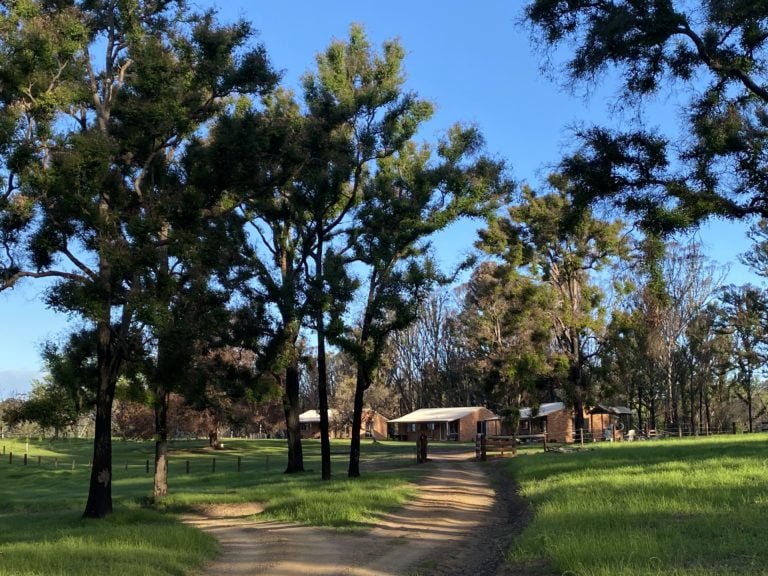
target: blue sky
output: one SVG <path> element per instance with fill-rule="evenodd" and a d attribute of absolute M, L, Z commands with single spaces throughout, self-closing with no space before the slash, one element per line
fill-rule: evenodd
<path fill-rule="evenodd" d="M 610 85 L 594 87 L 589 99 L 566 93 L 540 71 L 541 58 L 531 47 L 527 31 L 517 25 L 523 1 L 494 0 L 468 4 L 465 0 L 392 0 L 386 2 L 327 0 L 323 2 L 287 0 L 277 2 L 232 0 L 215 3 L 197 1 L 199 7 L 217 5 L 224 20 L 243 17 L 253 22 L 276 68 L 284 70 L 284 84 L 297 89 L 300 76 L 314 67 L 314 56 L 334 38 L 345 39 L 351 22 L 362 23 L 375 46 L 390 38 L 399 38 L 406 50 L 407 87 L 437 104 L 436 117 L 421 131 L 421 138 L 433 142 L 448 126 L 458 121 L 477 124 L 486 137 L 489 152 L 507 160 L 515 178 L 537 185 L 570 143 L 570 126 L 605 120 L 617 97 Z M 70 320 L 39 305 L 42 286 L 29 282 L 7 293 L 0 293 L 0 316 L 4 323 L 0 335 L 0 397 L 26 390 L 30 379 L 40 370 L 39 350 L 42 341 L 65 333 Z M 711 257 L 723 264 L 732 263 L 731 283 L 758 282 L 736 262 L 737 254 L 747 249 L 744 224 L 711 223 L 702 228 L 701 235 Z M 476 225 L 465 222 L 435 240 L 438 255 L 447 266 L 472 246 Z M 675 121 L 676 94 L 665 94 L 652 121 L 664 124 Z"/>

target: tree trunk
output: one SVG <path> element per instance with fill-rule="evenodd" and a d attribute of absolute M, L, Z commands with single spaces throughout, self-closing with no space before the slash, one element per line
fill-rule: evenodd
<path fill-rule="evenodd" d="M 324 321 L 322 311 L 318 314 L 317 337 L 318 343 L 317 354 L 318 384 L 320 419 L 321 447 L 321 478 L 324 480 L 331 480 L 331 459 L 328 409 L 327 368 L 325 346 Z"/>
<path fill-rule="evenodd" d="M 155 465 L 153 495 L 154 502 L 156 502 L 166 496 L 168 492 L 168 476 L 167 472 L 168 462 L 168 416 L 169 394 L 162 384 L 157 384 L 156 391 L 157 398 L 155 408 L 155 431 L 156 435 L 155 458 Z"/>
<path fill-rule="evenodd" d="M 83 515 L 84 518 L 103 518 L 112 512 L 112 497 L 111 490 L 112 474 L 111 423 L 112 407 L 116 383 L 115 359 L 111 341 L 111 328 L 109 320 L 104 320 L 97 323 L 97 347 L 98 381 L 93 452 L 88 498 Z"/>
<path fill-rule="evenodd" d="M 168 362 L 169 358 L 167 336 L 162 329 L 157 345 L 157 356 L 154 382 L 155 390 L 155 433 L 156 437 L 154 481 L 153 488 L 153 498 L 156 503 L 168 494 L 167 474 L 167 456 L 169 388 L 166 384 L 171 372 Z M 163 287 L 171 284 L 170 277 L 169 250 L 166 243 L 168 239 L 170 226 L 166 222 L 161 229 L 160 240 L 164 242 L 158 249 L 158 259 L 159 263 L 157 280 L 158 292 L 156 296 L 158 303 L 162 300 L 163 308 L 170 313 L 171 307 L 170 297 Z"/>
<path fill-rule="evenodd" d="M 286 425 L 288 445 L 288 461 L 285 473 L 290 474 L 304 471 L 300 424 L 299 417 L 299 399 L 300 383 L 299 368 L 294 362 L 285 369 L 285 385 L 284 410 L 286 421 Z"/>
<path fill-rule="evenodd" d="M 367 388 L 365 378 L 362 373 L 363 368 L 358 362 L 356 385 L 353 409 L 353 416 L 348 477 L 352 478 L 361 476 L 359 467 L 363 405 L 364 393 Z"/>
<path fill-rule="evenodd" d="M 581 440 L 581 434 L 585 426 L 583 397 L 584 393 L 582 382 L 581 366 L 576 364 L 572 364 L 569 370 L 569 379 L 573 388 L 574 428 L 574 440 Z"/>
<path fill-rule="evenodd" d="M 746 400 L 748 412 L 748 430 L 751 434 L 753 431 L 753 410 L 752 391 L 751 370 L 749 373 L 749 377 L 746 388 Z"/>

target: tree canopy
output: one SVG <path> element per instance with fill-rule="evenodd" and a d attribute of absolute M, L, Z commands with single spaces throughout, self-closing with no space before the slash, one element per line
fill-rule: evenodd
<path fill-rule="evenodd" d="M 566 55 L 562 71 L 570 83 L 591 83 L 611 73 L 620 79 L 623 99 L 642 112 L 650 97 L 671 89 L 691 95 L 681 108 L 682 124 L 678 133 L 649 129 L 642 120 L 629 128 L 615 129 L 602 126 L 585 127 L 576 133 L 581 147 L 562 161 L 562 169 L 573 182 L 578 205 L 604 199 L 634 214 L 649 229 L 668 231 L 694 226 L 709 215 L 737 218 L 768 214 L 768 189 L 764 175 L 766 168 L 766 106 L 768 102 L 768 78 L 766 74 L 768 7 L 748 0 L 709 0 L 698 4 L 681 0 L 622 0 L 599 2 L 588 0 L 537 0 L 527 3 L 525 15 L 541 45 Z"/>

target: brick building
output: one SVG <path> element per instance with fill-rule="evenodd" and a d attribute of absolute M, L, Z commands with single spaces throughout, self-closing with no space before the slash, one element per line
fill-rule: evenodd
<path fill-rule="evenodd" d="M 573 410 L 562 402 L 542 403 L 537 409 L 527 408 L 521 408 L 518 436 L 534 436 L 546 432 L 548 439 L 554 442 L 573 443 L 578 436 L 575 432 L 575 420 Z M 632 411 L 628 408 L 620 406 L 610 406 L 599 404 L 593 408 L 584 410 L 584 431 L 585 439 L 600 440 L 619 440 L 623 438 L 623 431 L 628 429 L 631 423 Z"/>
<path fill-rule="evenodd" d="M 426 433 L 428 439 L 434 441 L 473 441 L 478 432 L 487 432 L 486 427 L 496 419 L 495 414 L 489 409 L 482 407 L 450 407 L 448 408 L 428 408 L 420 409 L 390 421 L 392 437 L 402 440 L 415 441 L 422 433 Z"/>

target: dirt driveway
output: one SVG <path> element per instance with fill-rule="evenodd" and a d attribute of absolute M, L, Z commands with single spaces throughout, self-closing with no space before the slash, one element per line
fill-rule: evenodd
<path fill-rule="evenodd" d="M 398 576 L 455 575 L 494 576 L 512 574 L 504 567 L 502 552 L 527 520 L 527 509 L 517 500 L 510 504 L 511 493 L 500 497 L 497 492 L 510 491 L 507 486 L 497 485 L 497 490 L 491 487 L 487 471 L 494 472 L 493 464 L 479 464 L 473 461 L 474 454 L 440 455 L 426 464 L 428 471 L 416 498 L 397 512 L 384 516 L 375 528 L 361 533 L 348 533 L 294 524 L 254 521 L 231 516 L 256 513 L 255 509 L 210 508 L 205 516 L 188 516 L 185 520 L 214 535 L 221 543 L 221 556 L 207 568 L 206 576 L 248 576 L 260 574 L 275 576 L 333 575 L 358 576 Z"/>

